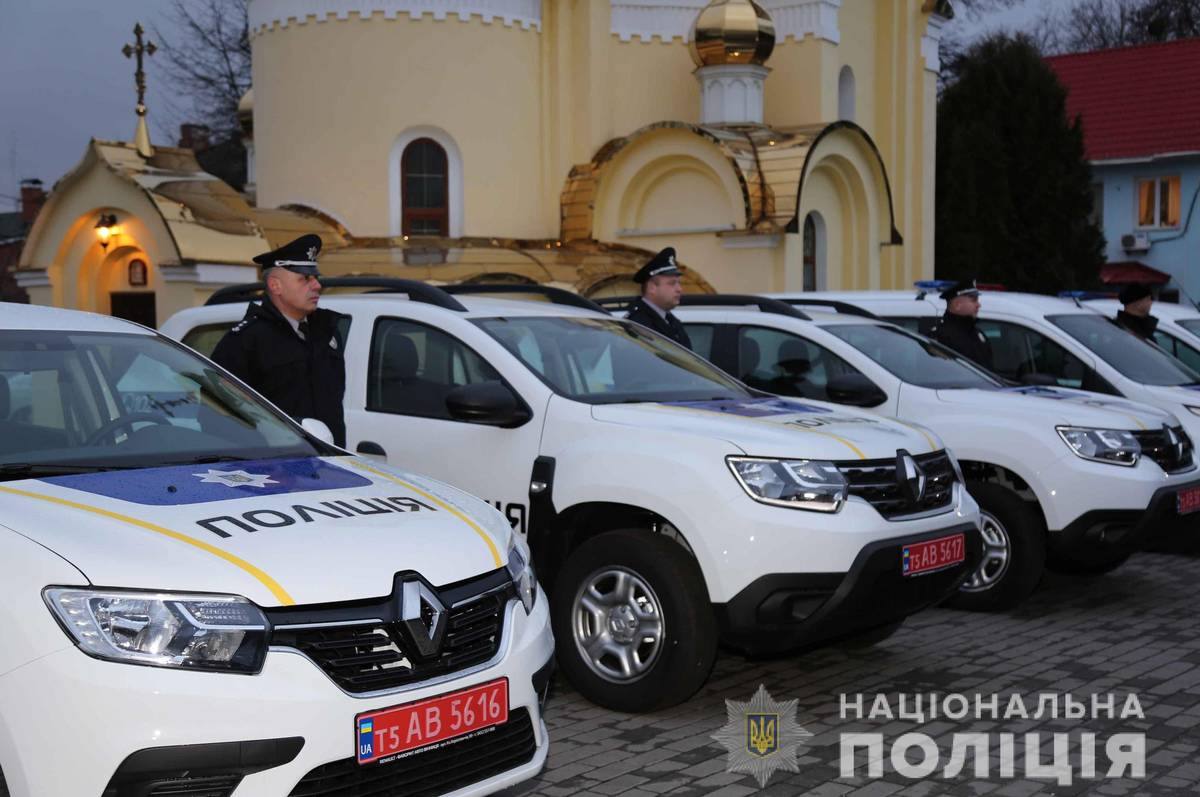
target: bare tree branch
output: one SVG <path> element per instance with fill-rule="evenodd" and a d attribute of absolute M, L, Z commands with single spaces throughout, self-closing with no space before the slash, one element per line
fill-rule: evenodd
<path fill-rule="evenodd" d="M 193 122 L 208 125 L 216 141 L 233 137 L 238 130 L 237 105 L 251 83 L 251 53 L 248 29 L 248 0 L 169 0 L 163 25 L 155 27 L 154 31 L 164 57 L 159 66 L 170 84 L 167 116 L 171 117 L 170 129 L 176 130 L 179 122 Z M 178 31 L 170 36 L 165 35 L 164 30 Z"/>

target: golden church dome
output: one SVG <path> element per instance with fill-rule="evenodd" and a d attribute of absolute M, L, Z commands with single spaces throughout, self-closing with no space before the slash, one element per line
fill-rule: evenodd
<path fill-rule="evenodd" d="M 730 64 L 747 64 L 762 65 L 769 57 L 775 45 L 775 27 L 770 15 L 753 0 L 711 0 L 701 12 L 692 27 L 690 49 L 694 62 L 700 67 Z"/>

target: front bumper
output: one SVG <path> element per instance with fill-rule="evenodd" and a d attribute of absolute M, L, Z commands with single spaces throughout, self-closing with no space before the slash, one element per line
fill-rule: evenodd
<path fill-rule="evenodd" d="M 877 541 L 864 547 L 846 573 L 779 573 L 763 576 L 750 584 L 727 603 L 715 606 L 724 642 L 748 654 L 757 655 L 804 649 L 899 621 L 942 600 L 957 589 L 979 564 L 983 545 L 975 523 L 959 523 L 923 533 Z M 902 550 L 905 545 L 955 534 L 965 533 L 965 561 L 933 572 L 912 576 L 902 574 Z"/>
<path fill-rule="evenodd" d="M 430 759 L 428 763 L 456 797 L 487 794 L 534 776 L 544 765 L 549 745 L 540 710 L 553 649 L 545 594 L 540 593 L 531 616 L 514 600 L 507 606 L 501 650 L 492 664 L 453 679 L 360 698 L 340 690 L 310 659 L 289 650 L 272 649 L 260 674 L 252 676 L 182 671 L 99 661 L 71 646 L 0 676 L 0 760 L 12 797 L 69 797 L 102 793 L 121 797 L 145 792 L 116 790 L 117 783 L 145 782 L 166 772 L 190 771 L 197 777 L 216 777 L 240 765 L 242 777 L 232 792 L 212 791 L 233 796 L 277 797 L 315 793 L 318 781 L 328 795 L 359 794 L 362 769 L 355 763 L 354 715 L 439 695 L 506 676 L 509 682 L 510 726 L 477 737 L 478 779 L 471 780 L 469 767 L 458 761 L 453 768 Z M 524 740 L 525 752 L 496 772 L 497 754 L 483 748 L 492 737 L 516 738 L 522 731 L 533 738 Z M 377 766 L 379 770 L 398 764 L 420 768 L 422 755 L 466 751 L 465 743 Z M 515 727 L 514 720 L 523 718 L 525 729 Z"/>
<path fill-rule="evenodd" d="M 1200 480 L 1194 473 L 1191 481 L 1161 487 L 1153 493 L 1145 508 L 1124 510 L 1098 509 L 1086 512 L 1060 532 L 1049 534 L 1050 552 L 1083 565 L 1096 564 L 1121 554 L 1131 553 L 1147 543 L 1162 539 L 1174 533 L 1200 529 L 1200 513 L 1180 516 L 1177 510 L 1177 495 L 1183 490 L 1200 487 Z"/>

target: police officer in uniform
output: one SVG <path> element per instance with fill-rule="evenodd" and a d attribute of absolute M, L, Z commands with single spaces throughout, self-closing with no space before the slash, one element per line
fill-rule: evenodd
<path fill-rule="evenodd" d="M 1123 307 L 1117 314 L 1115 323 L 1141 339 L 1154 344 L 1153 336 L 1158 325 L 1158 318 L 1150 314 L 1153 301 L 1152 291 L 1145 284 L 1134 284 L 1126 285 L 1118 294 L 1118 298 Z"/>
<path fill-rule="evenodd" d="M 933 330 L 932 337 L 960 354 L 989 370 L 993 369 L 993 356 L 990 343 L 982 332 L 977 327 L 977 318 L 980 307 L 979 290 L 974 279 L 959 282 L 939 295 L 947 302 L 946 311 Z"/>
<path fill-rule="evenodd" d="M 679 305 L 682 297 L 681 273 L 677 267 L 675 250 L 668 246 L 658 253 L 635 274 L 634 281 L 642 286 L 641 296 L 633 302 L 626 317 L 665 336 L 690 349 L 692 345 L 684 326 L 670 311 Z"/>
<path fill-rule="evenodd" d="M 321 287 L 316 259 L 322 244 L 317 235 L 305 235 L 278 249 L 255 257 L 265 284 L 263 300 L 250 304 L 243 319 L 220 340 L 212 355 L 213 360 L 243 380 L 294 419 L 313 418 L 326 423 L 339 447 L 345 445 L 345 427 L 342 402 L 345 385 L 344 341 L 340 339 L 337 326 L 341 314 L 317 307 Z"/>

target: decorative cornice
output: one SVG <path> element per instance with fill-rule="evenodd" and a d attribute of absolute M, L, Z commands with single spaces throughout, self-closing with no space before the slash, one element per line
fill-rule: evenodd
<path fill-rule="evenodd" d="M 708 0 L 611 0 L 611 32 L 625 42 L 635 38 L 647 43 L 655 39 L 662 41 L 680 40 L 685 43 L 689 41 L 692 25 Z M 775 25 L 777 41 L 781 42 L 790 37 L 798 41 L 809 35 L 822 40 L 838 43 L 840 39 L 838 16 L 843 0 L 758 0 L 759 4 L 770 13 Z"/>
<path fill-rule="evenodd" d="M 18 287 L 23 289 L 41 287 L 49 287 L 52 283 L 47 269 L 43 268 L 19 268 L 11 271 Z"/>
<path fill-rule="evenodd" d="M 940 72 L 940 62 L 939 49 L 944 27 L 948 21 L 945 17 L 932 13 L 928 18 L 926 31 L 921 40 L 921 50 L 927 70 L 936 73 Z"/>
<path fill-rule="evenodd" d="M 344 21 L 353 12 L 366 19 L 379 12 L 386 19 L 394 19 L 403 14 L 417 20 L 427 14 L 436 20 L 445 20 L 450 14 L 465 22 L 479 16 L 486 24 L 499 20 L 506 26 L 519 25 L 523 28 L 541 30 L 541 0 L 251 0 L 249 7 L 249 30 L 253 36 L 276 26 L 284 28 L 293 23 L 304 24 L 311 20 L 323 22 L 332 17 Z"/>
<path fill-rule="evenodd" d="M 827 41 L 836 44 L 840 42 L 839 13 L 844 0 L 757 0 L 771 15 L 775 24 L 777 42 L 781 43 L 789 38 L 799 41 L 810 35 L 817 39 Z"/>

